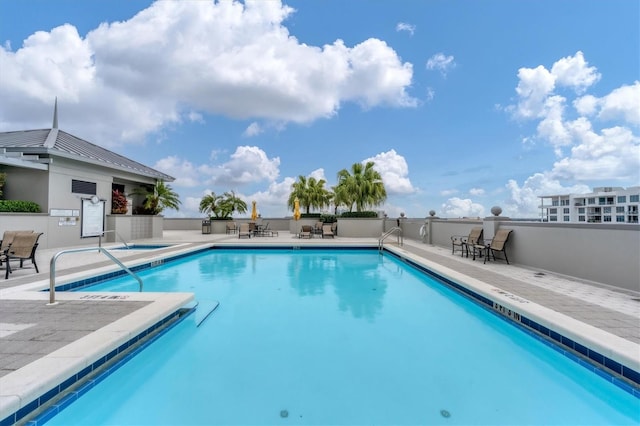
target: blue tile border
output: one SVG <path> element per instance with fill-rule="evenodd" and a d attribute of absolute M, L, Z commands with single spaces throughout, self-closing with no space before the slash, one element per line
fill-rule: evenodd
<path fill-rule="evenodd" d="M 415 262 L 385 248 L 386 253 L 408 264 L 444 284 L 457 290 L 477 303 L 502 319 L 516 326 L 538 340 L 580 364 L 594 373 L 599 375 L 625 391 L 640 399 L 640 373 L 576 342 L 530 319 L 519 313 L 519 321 L 497 312 L 494 308 L 494 301 L 463 286 Z M 629 382 L 623 380 L 619 376 L 625 377 Z"/>
<path fill-rule="evenodd" d="M 13 425 L 35 410 L 45 406 L 48 401 L 64 392 L 71 386 L 83 380 L 89 373 L 96 372 L 108 361 L 121 354 L 138 342 L 157 330 L 163 329 L 105 370 L 100 372 L 93 378 L 82 384 L 81 387 L 70 393 L 32 420 L 28 421 L 24 425 L 37 426 L 44 424 L 69 405 L 115 371 L 156 340 L 196 311 L 196 306 L 189 308 L 181 308 L 167 316 L 95 362 L 48 391 L 38 398 L 0 421 L 0 426 L 8 426 Z"/>

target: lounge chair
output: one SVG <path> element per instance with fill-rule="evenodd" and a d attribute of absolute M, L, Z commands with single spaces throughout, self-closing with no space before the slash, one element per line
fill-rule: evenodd
<path fill-rule="evenodd" d="M 483 231 L 483 227 L 473 227 L 468 236 L 461 236 L 457 235 L 451 236 L 452 246 L 452 254 L 455 254 L 456 250 L 460 251 L 462 256 L 466 255 L 468 258 L 469 254 L 469 249 L 474 247 L 482 242 Z"/>
<path fill-rule="evenodd" d="M 322 236 L 323 234 L 323 227 L 324 223 L 322 221 L 318 221 L 315 225 L 313 230 L 313 234 Z"/>
<path fill-rule="evenodd" d="M 246 237 L 251 238 L 252 233 L 250 229 L 250 224 L 248 223 L 241 223 L 239 227 L 238 234 L 238 238 Z"/>
<path fill-rule="evenodd" d="M 329 237 L 334 238 L 334 234 L 332 230 L 332 225 L 330 224 L 324 224 L 322 228 L 322 238 L 327 238 Z"/>
<path fill-rule="evenodd" d="M 35 255 L 38 244 L 38 240 L 42 233 L 37 233 L 31 232 L 29 233 L 19 233 L 14 236 L 11 244 L 2 253 L 2 261 L 6 262 L 7 266 L 6 265 L 5 279 L 7 279 L 12 270 L 10 262 L 13 260 L 20 260 L 20 268 L 23 268 L 25 260 L 30 260 L 33 265 L 37 273 L 40 273 L 35 259 Z"/>
<path fill-rule="evenodd" d="M 300 234 L 299 237 L 302 238 L 311 238 L 313 230 L 313 227 L 310 225 L 303 225 L 301 228 Z"/>
<path fill-rule="evenodd" d="M 268 221 L 264 226 L 260 228 L 260 235 L 263 236 L 277 236 L 278 234 L 278 232 L 271 229 L 270 227 L 270 223 Z"/>
<path fill-rule="evenodd" d="M 237 226 L 235 222 L 228 222 L 226 225 L 226 233 L 229 234 L 235 234 L 237 230 Z"/>
<path fill-rule="evenodd" d="M 474 261 L 476 252 L 481 253 L 485 250 L 484 262 L 485 264 L 490 255 L 495 262 L 496 259 L 495 254 L 496 252 L 503 253 L 505 262 L 509 265 L 509 263 L 506 251 L 506 244 L 510 235 L 511 235 L 512 231 L 511 229 L 499 229 L 489 244 L 485 245 L 479 244 L 474 245 L 473 250 L 473 257 Z"/>

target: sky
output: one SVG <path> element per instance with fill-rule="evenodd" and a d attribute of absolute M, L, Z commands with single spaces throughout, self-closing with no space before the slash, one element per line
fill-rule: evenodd
<path fill-rule="evenodd" d="M 291 216 L 287 203 L 292 184 L 301 176 L 325 179 L 328 190 L 337 183 L 337 173 L 359 162 L 374 161 L 389 194 L 384 205 L 374 208 L 396 218 L 401 212 L 412 218 L 426 217 L 431 209 L 444 218 L 489 216 L 492 206 L 501 206 L 504 217 L 539 218 L 539 195 L 589 193 L 594 186 L 640 186 L 640 2 L 635 0 L 348 0 L 236 1 L 52 0 L 0 0 L 0 131 L 51 128 L 56 97 L 60 129 L 175 177 L 169 184 L 182 200 L 179 211 L 165 210 L 164 217 L 203 217 L 197 208 L 203 194 L 233 191 L 250 206 L 254 199 L 263 218 Z"/>

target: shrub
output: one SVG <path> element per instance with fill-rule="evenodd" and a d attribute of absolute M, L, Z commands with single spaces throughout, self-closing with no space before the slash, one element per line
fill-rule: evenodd
<path fill-rule="evenodd" d="M 356 212 L 346 212 L 342 213 L 340 217 L 347 218 L 376 218 L 378 217 L 378 213 L 374 211 L 363 211 L 359 212 L 355 211 Z"/>
<path fill-rule="evenodd" d="M 324 223 L 333 223 L 337 221 L 337 217 L 335 215 L 331 214 L 323 214 L 320 216 L 320 220 Z"/>
<path fill-rule="evenodd" d="M 117 189 L 112 191 L 112 201 L 111 214 L 125 214 L 128 212 L 127 201 L 126 196 Z"/>
<path fill-rule="evenodd" d="M 322 216 L 321 215 L 320 213 L 301 213 L 301 218 L 305 218 L 310 219 L 308 218 L 318 219 Z"/>
<path fill-rule="evenodd" d="M 29 201 L 13 200 L 0 200 L 0 212 L 19 212 L 36 213 L 40 213 L 41 211 L 40 207 L 37 203 Z"/>

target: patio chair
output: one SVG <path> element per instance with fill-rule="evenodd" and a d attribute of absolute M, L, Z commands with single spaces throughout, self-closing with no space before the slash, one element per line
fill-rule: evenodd
<path fill-rule="evenodd" d="M 322 221 L 318 221 L 315 225 L 313 231 L 314 236 L 317 235 L 322 236 L 323 234 L 323 227 L 324 223 Z"/>
<path fill-rule="evenodd" d="M 509 265 L 509 263 L 506 251 L 506 244 L 512 232 L 512 229 L 499 229 L 493 238 L 490 243 L 485 245 L 479 244 L 474 245 L 473 250 L 473 257 L 474 261 L 476 252 L 481 253 L 485 250 L 484 264 L 490 256 L 493 257 L 494 262 L 496 260 L 495 253 L 503 253 L 505 262 Z"/>
<path fill-rule="evenodd" d="M 12 243 L 6 250 L 2 252 L 2 258 L 6 263 L 5 279 L 7 279 L 12 270 L 10 262 L 13 260 L 20 260 L 19 268 L 23 268 L 25 260 L 30 260 L 33 265 L 37 273 L 40 273 L 35 259 L 35 255 L 38 244 L 38 240 L 42 233 L 37 233 L 31 232 L 29 233 L 20 233 L 14 236 Z"/>
<path fill-rule="evenodd" d="M 16 235 L 21 234 L 30 234 L 34 232 L 31 230 L 22 230 L 20 231 L 6 231 L 3 233 L 3 237 L 0 241 L 0 254 L 4 253 L 12 243 Z M 2 264 L 4 258 L 0 257 L 0 267 Z"/>
<path fill-rule="evenodd" d="M 28 233 L 26 234 L 33 233 L 33 231 L 31 230 L 22 230 L 20 231 L 4 231 L 2 240 L 0 240 L 0 251 L 2 251 L 6 250 L 13 241 L 14 237 L 18 234 Z"/>
<path fill-rule="evenodd" d="M 311 238 L 313 230 L 313 227 L 310 225 L 303 225 L 301 228 L 300 234 L 300 238 Z"/>
<path fill-rule="evenodd" d="M 333 233 L 331 224 L 324 224 L 322 228 L 322 238 L 327 238 L 329 237 L 334 238 L 334 233 Z"/>
<path fill-rule="evenodd" d="M 466 255 L 468 258 L 469 254 L 469 250 L 470 246 L 472 249 L 478 244 L 482 242 L 483 231 L 483 227 L 473 227 L 468 236 L 461 236 L 457 235 L 451 236 L 452 246 L 452 254 L 455 254 L 456 250 L 460 251 L 462 256 Z"/>
<path fill-rule="evenodd" d="M 226 233 L 229 234 L 235 234 L 237 230 L 237 226 L 235 222 L 228 222 L 226 225 Z"/>
<path fill-rule="evenodd" d="M 250 223 L 241 223 L 239 227 L 238 234 L 238 238 L 246 237 L 251 238 L 252 233 L 250 227 Z"/>

